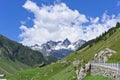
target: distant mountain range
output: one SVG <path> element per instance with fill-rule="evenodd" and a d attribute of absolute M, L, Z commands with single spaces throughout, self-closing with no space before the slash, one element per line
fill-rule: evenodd
<path fill-rule="evenodd" d="M 58 42 L 54 41 L 51 40 L 45 43 L 44 43 L 41 45 L 36 44 L 36 45 L 31 46 L 30 45 L 31 49 L 39 51 L 45 56 L 47 56 L 51 55 L 57 58 L 62 58 L 71 53 L 75 51 L 85 43 L 87 42 L 84 40 L 79 40 L 73 43 L 70 42 L 69 39 L 66 38 L 65 40 L 61 41 L 56 41 Z"/>

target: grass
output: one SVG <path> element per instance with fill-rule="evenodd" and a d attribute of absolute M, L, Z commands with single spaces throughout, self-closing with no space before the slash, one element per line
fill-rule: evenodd
<path fill-rule="evenodd" d="M 120 29 L 117 30 L 117 31 L 106 40 L 105 41 L 103 40 L 95 44 L 91 47 L 88 47 L 88 46 L 76 52 L 75 51 L 75 55 L 74 53 L 70 55 L 65 58 L 66 59 L 70 61 L 73 61 L 77 59 L 84 60 L 82 61 L 87 62 L 93 59 L 94 55 L 95 54 L 102 50 L 106 48 L 109 48 L 115 50 L 117 53 L 112 56 L 108 61 L 109 62 L 114 62 L 115 63 L 120 62 Z"/>
<path fill-rule="evenodd" d="M 102 40 L 99 42 L 95 44 L 91 47 L 88 47 L 88 46 L 76 52 L 71 54 L 68 56 L 57 62 L 54 64 L 49 65 L 41 68 L 29 69 L 30 70 L 21 71 L 15 74 L 9 75 L 6 77 L 8 80 L 77 80 L 75 76 L 76 76 L 75 71 L 72 65 L 72 62 L 75 60 L 80 60 L 86 63 L 91 60 L 93 59 L 94 55 L 95 54 L 102 50 L 106 48 L 109 48 L 115 50 L 117 53 L 112 56 L 108 61 L 109 62 L 115 63 L 120 62 L 120 29 L 118 29 L 115 33 L 106 40 Z M 89 75 L 83 80 L 114 80 L 112 79 L 103 77 L 103 76 L 96 75 L 96 76 Z M 58 62 L 61 62 L 65 60 L 66 60 L 70 63 L 66 65 L 59 63 Z"/>
<path fill-rule="evenodd" d="M 0 73 L 4 73 L 9 74 L 15 73 L 22 70 L 30 68 L 30 67 L 26 65 L 21 63 L 18 61 L 16 61 L 14 62 L 9 59 L 4 58 L 6 57 L 0 56 Z"/>
<path fill-rule="evenodd" d="M 77 79 L 76 76 L 75 72 L 72 66 L 70 66 L 65 69 L 61 71 L 57 74 L 51 77 L 49 80 L 76 80 Z"/>
<path fill-rule="evenodd" d="M 75 77 L 75 71 L 74 73 L 73 67 L 68 64 L 69 65 L 65 65 L 60 63 L 55 63 L 57 64 L 52 64 L 42 68 L 30 69 L 29 70 L 21 71 L 13 75 L 10 75 L 6 77 L 8 80 L 69 80 L 73 78 L 74 75 Z"/>
<path fill-rule="evenodd" d="M 108 78 L 100 75 L 89 75 L 85 77 L 84 80 L 116 80 L 114 79 Z"/>

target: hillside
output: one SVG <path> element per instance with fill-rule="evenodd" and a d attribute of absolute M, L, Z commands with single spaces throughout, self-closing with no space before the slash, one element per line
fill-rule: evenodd
<path fill-rule="evenodd" d="M 12 60 L 8 59 L 5 58 L 7 57 L 1 57 L 1 54 L 0 56 L 0 74 L 5 73 L 6 74 L 10 74 L 15 73 L 19 71 L 31 68 L 31 67 L 22 63 L 18 61 L 13 62 Z"/>
<path fill-rule="evenodd" d="M 18 43 L 14 41 L 10 40 L 2 35 L 0 35 L 0 73 L 13 73 L 19 70 L 21 70 L 26 69 L 31 67 L 29 66 L 34 66 L 38 64 L 45 63 L 45 59 L 44 58 L 40 52 L 34 51 L 27 47 L 22 45 L 23 44 Z"/>
<path fill-rule="evenodd" d="M 105 33 L 101 36 L 97 38 L 91 42 L 85 43 L 88 44 L 83 46 L 85 47 L 83 47 L 79 50 L 74 53 L 73 53 L 66 57 L 61 60 L 60 60 L 53 64 L 46 66 L 42 68 L 31 69 L 26 71 L 22 71 L 12 75 L 7 76 L 7 79 L 11 80 L 15 79 L 13 80 L 24 80 L 28 79 L 28 80 L 32 79 L 37 80 L 43 80 L 41 79 L 46 80 L 76 80 L 76 76 L 74 68 L 72 64 L 73 61 L 77 60 L 84 61 L 82 62 L 86 63 L 91 60 L 93 59 L 94 55 L 95 54 L 102 50 L 106 48 L 109 48 L 116 51 L 117 53 L 113 55 L 112 56 L 108 61 L 108 62 L 112 62 L 117 63 L 115 62 L 120 62 L 120 44 L 119 46 L 120 38 L 120 24 L 116 24 L 118 25 L 116 27 L 111 29 L 107 32 Z M 101 80 L 105 77 L 98 76 L 94 76 L 97 77 L 101 78 Z M 89 80 L 87 79 L 91 77 L 92 76 L 89 76 L 84 80 Z M 106 78 L 106 80 L 114 80 L 112 79 Z M 96 80 L 96 78 L 92 78 L 95 80 Z"/>
<path fill-rule="evenodd" d="M 79 50 L 74 53 L 76 54 L 72 54 L 66 57 L 66 59 L 71 60 L 69 61 L 74 61 L 72 60 L 77 59 L 84 60 L 84 62 L 87 62 L 93 59 L 94 55 L 95 54 L 102 50 L 106 48 L 109 48 L 116 51 L 117 53 L 113 55 L 112 56 L 108 61 L 109 62 L 113 62 L 115 63 L 120 61 L 120 56 L 119 58 L 120 54 L 120 48 L 119 50 L 120 46 L 119 44 L 120 40 L 120 25 L 118 22 L 116 26 L 117 27 L 112 28 L 107 32 L 104 33 L 103 36 L 101 36 L 93 40 L 92 40 L 84 45 L 86 45 L 87 46 L 82 45 L 85 46 Z"/>

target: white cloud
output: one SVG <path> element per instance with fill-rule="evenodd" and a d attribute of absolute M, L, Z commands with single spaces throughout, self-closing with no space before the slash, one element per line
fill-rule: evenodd
<path fill-rule="evenodd" d="M 99 21 L 99 17 L 94 18 L 96 19 L 92 18 L 90 18 L 91 23 L 98 23 Z"/>
<path fill-rule="evenodd" d="M 101 19 L 102 20 L 98 22 L 99 18 L 97 19 L 98 18 L 93 19 L 93 21 L 91 25 L 89 25 L 87 26 L 85 36 L 87 37 L 87 41 L 88 40 L 95 38 L 104 32 L 113 27 L 115 27 L 116 23 L 120 21 L 120 14 L 116 15 L 118 16 L 113 15 L 109 16 L 109 14 L 108 16 L 106 12 L 105 12 L 102 17 Z M 93 23 L 94 22 L 95 20 L 95 23 Z"/>
<path fill-rule="evenodd" d="M 66 38 L 67 38 L 72 42 L 79 40 L 77 39 L 82 39 L 89 40 L 95 38 L 95 37 L 100 35 L 103 32 L 107 30 L 112 26 L 116 26 L 115 25 L 118 20 L 119 22 L 120 16 L 116 16 L 114 15 L 110 16 L 105 13 L 103 15 L 102 19 L 98 18 L 100 17 L 92 18 L 92 16 L 89 20 L 86 16 L 86 15 L 80 13 L 76 10 L 72 10 L 68 7 L 67 7 L 65 3 L 61 3 L 47 6 L 45 5 L 44 5 L 41 7 L 40 7 L 35 3 L 29 0 L 27 0 L 25 4 L 23 6 L 25 9 L 33 13 L 35 17 L 34 21 L 33 19 L 34 24 L 33 27 L 29 28 L 27 26 L 21 25 L 20 29 L 22 30 L 22 34 L 21 32 L 20 36 L 22 39 L 22 41 L 21 41 L 24 45 L 28 45 L 28 46 L 36 44 L 40 44 L 45 42 L 49 40 L 56 40 L 54 41 L 63 40 Z M 88 23 L 91 25 L 85 26 L 84 26 L 84 23 Z M 86 29 L 82 29 L 85 27 L 86 27 Z"/>

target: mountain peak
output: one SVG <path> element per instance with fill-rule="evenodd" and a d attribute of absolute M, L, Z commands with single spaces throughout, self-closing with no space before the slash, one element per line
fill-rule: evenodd
<path fill-rule="evenodd" d="M 71 44 L 71 43 L 67 37 L 63 42 L 63 45 L 67 46 Z"/>
<path fill-rule="evenodd" d="M 42 44 L 42 45 L 37 47 L 36 45 L 36 47 L 32 47 L 32 49 L 42 52 L 44 56 L 51 55 L 57 58 L 60 57 L 61 58 L 72 52 L 76 50 L 80 47 L 82 46 L 80 45 L 82 45 L 86 42 L 83 40 L 79 40 L 73 43 L 70 42 L 68 38 L 64 39 L 66 40 L 60 41 L 51 41 L 53 40 L 47 41 L 47 42 Z"/>

